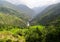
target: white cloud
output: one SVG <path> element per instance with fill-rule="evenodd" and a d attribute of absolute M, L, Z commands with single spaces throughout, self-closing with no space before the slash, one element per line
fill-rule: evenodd
<path fill-rule="evenodd" d="M 56 0 L 7 0 L 7 1 L 17 4 L 24 4 L 30 7 L 31 8 L 40 6 L 52 4 L 59 2 Z"/>

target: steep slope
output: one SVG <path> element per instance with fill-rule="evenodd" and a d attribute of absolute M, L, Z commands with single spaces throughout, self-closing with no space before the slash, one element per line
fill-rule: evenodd
<path fill-rule="evenodd" d="M 20 12 L 23 12 L 30 17 L 29 19 L 33 18 L 35 15 L 35 11 L 28 7 L 28 6 L 21 4 L 17 6 L 19 7 L 18 8 L 22 11 Z"/>
<path fill-rule="evenodd" d="M 35 25 L 40 24 L 45 25 L 56 24 L 57 26 L 57 23 L 60 23 L 60 3 L 52 5 L 51 5 L 47 7 L 44 11 L 41 12 L 43 13 L 41 13 L 35 17 L 32 21 L 32 24 L 37 24 Z"/>
<path fill-rule="evenodd" d="M 36 7 L 32 9 L 35 11 L 36 15 L 40 13 L 47 7 L 49 6 L 44 6 L 40 7 Z"/>
<path fill-rule="evenodd" d="M 0 12 L 0 28 L 7 28 L 14 27 L 12 28 L 19 27 L 23 27 L 25 24 L 25 22 L 21 19 L 13 15 L 9 15 L 7 12 L 7 14 L 3 13 Z"/>
<path fill-rule="evenodd" d="M 12 9 L 12 10 L 15 10 L 15 12 L 19 12 L 17 14 L 18 17 L 23 18 L 24 20 L 26 20 L 26 21 L 29 20 L 31 17 L 30 17 L 30 13 L 32 13 L 32 11 L 31 12 L 29 12 L 25 10 L 24 11 L 22 11 L 23 10 L 22 8 L 24 8 L 22 7 L 22 8 L 20 6 L 15 5 L 6 1 L 0 0 L 1 3 L 0 3 L 0 7 L 3 7 L 3 8 L 9 8 L 11 10 Z M 31 9 L 28 9 L 28 10 L 31 10 Z M 27 6 L 26 7 L 28 8 Z M 3 9 L 3 10 L 5 10 Z M 1 9 L 2 10 L 2 9 Z M 24 17 L 24 18 L 23 18 Z"/>
<path fill-rule="evenodd" d="M 24 14 L 26 13 L 24 13 L 19 10 L 18 10 L 17 6 L 14 5 L 6 1 L 0 0 L 1 4 L 0 2 L 0 27 L 2 27 L 6 26 L 6 28 L 10 26 L 13 27 L 22 27 L 26 26 L 26 25 L 25 21 L 28 20 L 28 16 L 26 15 Z"/>
<path fill-rule="evenodd" d="M 10 15 L 14 15 L 24 20 L 24 21 L 27 20 L 28 20 L 27 15 L 26 15 L 23 13 L 21 13 L 16 10 L 11 9 L 11 8 L 0 6 L 0 12 L 7 14 L 8 13 Z M 24 17 L 25 17 L 25 18 L 24 19 Z"/>

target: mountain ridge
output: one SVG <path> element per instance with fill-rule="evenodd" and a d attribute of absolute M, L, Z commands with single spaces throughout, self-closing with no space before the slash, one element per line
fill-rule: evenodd
<path fill-rule="evenodd" d="M 60 17 L 59 16 L 60 16 L 60 12 L 59 11 L 60 11 L 60 3 L 55 4 L 48 6 L 46 9 L 36 16 L 35 18 L 31 21 L 32 22 L 32 24 L 36 24 L 37 26 L 38 24 L 42 24 L 42 25 L 48 25 L 48 24 L 52 24 L 52 22 L 57 20 L 58 21 Z M 58 18 L 59 17 L 59 18 Z"/>

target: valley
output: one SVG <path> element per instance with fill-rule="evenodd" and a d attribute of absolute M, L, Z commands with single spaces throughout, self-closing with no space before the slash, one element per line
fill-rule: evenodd
<path fill-rule="evenodd" d="M 37 8 L 31 9 L 27 6 L 22 4 L 18 5 L 15 5 L 6 1 L 3 1 L 1 0 L 0 3 L 1 1 L 0 6 L 0 42 L 60 42 L 60 3 L 54 4 L 44 7 L 39 8 L 39 7 L 36 9 Z"/>

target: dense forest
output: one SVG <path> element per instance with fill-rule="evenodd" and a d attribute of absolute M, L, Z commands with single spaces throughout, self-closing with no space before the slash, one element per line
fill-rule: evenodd
<path fill-rule="evenodd" d="M 31 21 L 32 16 L 31 18 L 31 15 L 27 14 L 29 15 L 26 14 L 30 12 L 26 11 L 28 12 L 24 11 L 21 11 L 18 7 L 14 5 L 9 3 L 7 5 L 7 1 L 6 3 L 2 4 L 4 3 L 0 3 L 0 42 L 60 42 L 60 3 L 51 5 L 49 6 L 36 16 L 34 16 L 34 17 Z M 34 12 L 33 10 L 29 9 L 31 12 L 32 14 L 32 10 Z M 29 24 L 27 27 L 27 22 L 29 22 Z M 6 5 L 8 6 L 5 6 Z"/>

